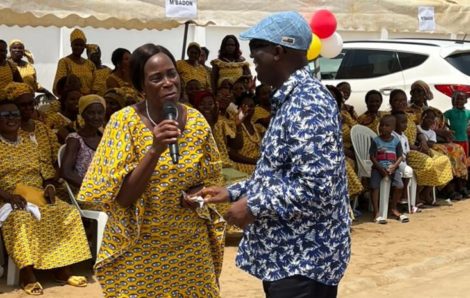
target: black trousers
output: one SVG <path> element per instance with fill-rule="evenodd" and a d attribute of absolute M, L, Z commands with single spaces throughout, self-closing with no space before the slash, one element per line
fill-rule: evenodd
<path fill-rule="evenodd" d="M 267 281 L 263 281 L 263 286 L 266 298 L 337 298 L 337 286 L 329 286 L 300 275 L 294 276 L 271 282 Z"/>

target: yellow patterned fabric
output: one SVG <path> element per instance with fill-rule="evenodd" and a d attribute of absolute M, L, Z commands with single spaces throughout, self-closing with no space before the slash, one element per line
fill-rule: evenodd
<path fill-rule="evenodd" d="M 72 42 L 77 39 L 81 39 L 82 40 L 86 43 L 87 40 L 85 35 L 83 31 L 77 28 L 76 28 L 71 32 L 70 37 L 70 42 Z"/>
<path fill-rule="evenodd" d="M 72 121 L 63 115 L 59 112 L 55 112 L 57 113 L 51 113 L 46 115 L 45 122 L 48 127 L 54 132 L 58 131 L 62 128 L 72 123 Z"/>
<path fill-rule="evenodd" d="M 404 132 L 410 144 L 415 144 L 415 143 L 417 139 L 417 132 L 416 117 L 414 114 L 406 113 L 407 117 L 407 128 Z"/>
<path fill-rule="evenodd" d="M 344 148 L 348 149 L 352 149 L 352 143 L 350 133 L 352 127 L 357 124 L 356 120 L 354 120 L 348 111 L 342 110 L 341 109 L 340 116 L 341 114 L 342 126 L 343 144 Z"/>
<path fill-rule="evenodd" d="M 447 143 L 439 144 L 435 143 L 431 148 L 441 153 L 446 155 L 449 159 L 451 163 L 452 167 L 452 172 L 454 177 L 463 179 L 467 180 L 468 176 L 467 161 L 466 155 L 464 149 L 460 145 L 453 143 Z"/>
<path fill-rule="evenodd" d="M 57 199 L 56 204 L 40 207 L 41 218 L 39 222 L 27 211 L 16 210 L 11 213 L 3 224 L 2 229 L 3 238 L 8 254 L 20 269 L 33 264 L 35 269 L 49 269 L 67 266 L 91 258 L 90 252 L 79 212 L 73 207 Z M 43 180 L 54 177 L 55 171 L 52 166 L 40 160 L 40 151 L 27 139 L 21 138 L 20 144 L 14 145 L 0 142 L 0 189 L 7 192 L 12 193 L 16 185 L 20 183 L 42 189 Z"/>
<path fill-rule="evenodd" d="M 103 97 L 107 89 L 106 82 L 106 81 L 111 73 L 111 69 L 107 67 L 102 67 L 104 68 L 96 69 L 95 74 L 95 79 L 94 81 L 92 90 L 97 94 Z"/>
<path fill-rule="evenodd" d="M 81 83 L 81 87 L 80 92 L 84 95 L 90 94 L 92 90 L 95 78 L 95 74 L 96 68 L 93 62 L 87 59 L 83 59 L 83 63 L 80 64 L 75 62 L 69 57 L 65 57 L 59 60 L 54 81 L 54 94 L 58 95 L 56 87 L 57 83 L 61 78 L 71 74 L 75 75 L 79 78 Z"/>
<path fill-rule="evenodd" d="M 373 114 L 366 112 L 358 117 L 357 122 L 359 124 L 366 126 L 372 130 L 377 133 L 377 129 L 381 118 L 385 115 L 389 114 L 388 112 L 380 111 L 379 110 L 377 114 Z"/>
<path fill-rule="evenodd" d="M 36 71 L 34 65 L 23 60 L 21 65 L 15 63 L 15 64 L 24 82 L 28 84 L 34 91 L 37 91 L 40 87 L 37 81 L 37 76 Z"/>
<path fill-rule="evenodd" d="M 0 65 L 0 89 L 3 89 L 8 83 L 13 82 L 14 77 L 13 76 L 14 69 L 17 69 L 17 67 L 11 63 L 5 60 L 4 65 Z"/>
<path fill-rule="evenodd" d="M 195 80 L 199 81 L 204 89 L 211 90 L 211 85 L 210 78 L 204 66 L 200 64 L 196 67 L 190 64 L 184 60 L 179 60 L 176 64 L 177 70 L 181 78 L 185 84 L 191 80 Z"/>
<path fill-rule="evenodd" d="M 28 84 L 24 83 L 14 82 L 9 82 L 5 87 L 5 91 L 8 99 L 11 100 L 15 100 L 22 95 L 27 94 L 34 94 L 32 89 Z"/>
<path fill-rule="evenodd" d="M 259 105 L 255 107 L 254 112 L 252 117 L 252 121 L 255 123 L 260 119 L 271 117 L 271 112 L 260 106 Z"/>
<path fill-rule="evenodd" d="M 221 271 L 225 223 L 208 208 L 193 210 L 180 207 L 181 192 L 201 183 L 208 185 L 220 180 L 221 163 L 215 142 L 205 119 L 197 110 L 187 107 L 187 120 L 185 128 L 179 140 L 179 145 L 181 157 L 178 165 L 173 165 L 168 150 L 162 154 L 145 191 L 132 207 L 123 208 L 114 200 L 124 179 L 138 164 L 144 157 L 153 142 L 153 134 L 144 124 L 134 108 L 127 107 L 113 114 L 106 127 L 103 137 L 83 182 L 78 198 L 81 201 L 91 202 L 100 210 L 104 211 L 109 215 L 100 252 L 95 267 L 97 276 L 106 297 L 220 297 L 217 279 Z"/>
<path fill-rule="evenodd" d="M 249 133 L 244 124 L 242 124 L 242 129 L 243 147 L 237 151 L 239 154 L 249 158 L 259 159 L 260 155 L 260 150 L 261 142 L 265 129 L 262 125 L 258 124 L 252 124 L 255 131 L 253 135 Z M 255 171 L 256 165 L 254 164 L 249 164 L 234 162 L 236 168 L 241 171 L 250 175 Z"/>
<path fill-rule="evenodd" d="M 348 185 L 348 192 L 349 196 L 351 199 L 355 196 L 359 195 L 363 190 L 363 186 L 359 178 L 354 169 L 354 162 L 351 158 L 347 158 L 346 161 L 346 169 Z"/>
<path fill-rule="evenodd" d="M 246 61 L 236 62 L 229 62 L 218 59 L 215 59 L 211 61 L 211 65 L 219 68 L 219 78 L 227 78 L 231 79 L 232 83 L 239 79 L 243 74 L 244 67 L 248 67 L 249 65 L 250 64 Z"/>
<path fill-rule="evenodd" d="M 133 88 L 132 84 L 128 82 L 127 82 L 119 77 L 113 72 L 111 72 L 108 77 L 108 79 L 111 79 L 115 81 L 119 86 L 120 87 L 113 87 L 115 88 L 119 88 L 126 87 Z M 112 87 L 107 85 L 106 84 L 106 89 L 110 89 Z"/>
<path fill-rule="evenodd" d="M 52 166 L 57 160 L 57 155 L 60 145 L 57 138 L 56 134 L 45 124 L 37 120 L 33 120 L 35 128 L 33 132 L 29 132 L 21 129 L 20 128 L 19 135 L 24 138 L 29 138 L 37 147 L 41 152 L 41 158 L 46 159 Z"/>
<path fill-rule="evenodd" d="M 236 130 L 235 123 L 224 116 L 219 115 L 218 119 L 214 127 L 213 132 L 214 138 L 218 147 L 220 155 L 224 168 L 229 167 L 234 167 L 234 163 L 230 158 L 228 154 L 227 143 L 227 137 L 231 138 L 235 138 L 236 134 Z"/>
<path fill-rule="evenodd" d="M 417 184 L 423 186 L 443 186 L 453 179 L 452 172 L 452 167 L 449 158 L 446 156 L 432 150 L 432 157 L 420 152 L 411 149 L 407 156 L 407 163 L 413 170 L 417 178 Z"/>

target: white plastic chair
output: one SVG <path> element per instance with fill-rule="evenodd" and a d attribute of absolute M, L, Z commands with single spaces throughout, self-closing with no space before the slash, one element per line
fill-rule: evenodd
<path fill-rule="evenodd" d="M 88 219 L 95 220 L 97 223 L 97 227 L 95 243 L 96 249 L 93 253 L 95 258 L 97 257 L 100 249 L 107 220 L 108 220 L 108 215 L 104 212 L 92 210 L 85 210 L 81 209 L 81 208 L 76 200 L 75 196 L 70 187 L 68 183 L 64 180 L 63 184 L 66 188 L 69 195 L 70 199 L 73 204 L 78 210 L 81 216 Z M 63 155 L 66 145 L 62 145 L 59 149 L 58 154 L 58 162 L 59 168 L 61 167 Z"/>
<path fill-rule="evenodd" d="M 353 146 L 355 154 L 358 167 L 358 176 L 370 178 L 371 177 L 372 163 L 370 160 L 369 151 L 372 139 L 373 138 L 378 137 L 376 133 L 367 127 L 362 125 L 354 125 L 351 130 L 351 139 Z M 388 211 L 389 197 L 391 185 L 391 179 L 387 176 L 382 179 L 380 184 L 379 193 L 379 216 L 383 218 L 383 219 L 387 219 L 388 215 Z"/>

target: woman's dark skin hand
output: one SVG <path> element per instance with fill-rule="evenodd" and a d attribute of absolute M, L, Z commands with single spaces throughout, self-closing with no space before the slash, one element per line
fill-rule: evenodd
<path fill-rule="evenodd" d="M 181 205 L 184 209 L 185 208 L 195 209 L 199 207 L 199 203 L 195 202 L 192 198 L 199 192 L 203 189 L 203 185 L 197 185 L 199 186 L 192 187 L 181 195 Z"/>
<path fill-rule="evenodd" d="M 177 142 L 177 138 L 182 133 L 178 126 L 178 122 L 174 120 L 162 120 L 158 125 L 153 128 L 153 133 L 154 137 L 152 147 L 153 153 L 159 156 L 167 149 L 169 144 Z"/>
<path fill-rule="evenodd" d="M 23 210 L 26 208 L 27 202 L 22 196 L 13 194 L 7 198 L 6 202 L 11 204 L 13 210 L 14 209 Z"/>

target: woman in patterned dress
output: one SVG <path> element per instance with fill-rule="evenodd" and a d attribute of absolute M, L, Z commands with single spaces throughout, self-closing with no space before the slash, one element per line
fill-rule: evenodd
<path fill-rule="evenodd" d="M 94 63 L 87 59 L 81 58 L 86 46 L 86 38 L 84 33 L 79 29 L 74 29 L 71 34 L 70 37 L 72 52 L 71 54 L 59 60 L 54 81 L 54 86 L 53 91 L 55 95 L 60 96 L 57 86 L 58 81 L 63 77 L 73 74 L 80 78 L 81 86 L 80 92 L 84 95 L 89 94 L 93 91 L 93 85 L 95 78 L 95 74 L 96 68 Z"/>
<path fill-rule="evenodd" d="M 7 60 L 7 56 L 8 50 L 6 41 L 0 39 L 0 89 L 3 89 L 8 83 L 13 82 L 24 82 L 17 67 L 11 62 Z"/>
<path fill-rule="evenodd" d="M 237 99 L 237 105 L 239 108 L 239 113 L 235 118 L 237 134 L 241 132 L 241 139 L 239 139 L 241 143 L 229 142 L 229 155 L 231 160 L 235 162 L 235 166 L 238 170 L 251 175 L 256 167 L 256 164 L 260 155 L 260 148 L 263 135 L 266 130 L 262 125 L 253 123 L 252 117 L 254 113 L 255 103 L 253 97 L 250 93 L 245 93 Z"/>
<path fill-rule="evenodd" d="M 113 69 L 111 73 L 108 77 L 106 81 L 106 89 L 114 88 L 127 87 L 132 88 L 132 84 L 130 74 L 130 63 L 129 65 L 131 55 L 130 51 L 126 49 L 122 48 L 118 48 L 113 51 L 112 55 L 111 60 L 115 68 Z"/>
<path fill-rule="evenodd" d="M 103 96 L 107 89 L 106 82 L 111 72 L 111 69 L 105 65 L 102 64 L 101 57 L 101 52 L 100 47 L 96 44 L 86 44 L 86 53 L 89 60 L 94 63 L 96 69 L 95 74 L 95 78 L 92 89 L 94 94 L 99 94 L 97 95 Z"/>
<path fill-rule="evenodd" d="M 49 96 L 53 96 L 51 92 L 42 86 L 37 82 L 37 77 L 35 68 L 33 64 L 34 62 L 32 55 L 29 51 L 25 49 L 25 44 L 20 40 L 16 39 L 11 41 L 9 45 L 10 55 L 10 61 L 16 65 L 23 80 L 26 83 L 35 91 L 33 92 L 43 93 Z M 28 61 L 23 60 L 24 57 L 26 57 Z"/>
<path fill-rule="evenodd" d="M 217 90 L 217 86 L 219 86 L 219 80 L 229 78 L 232 82 L 236 82 L 242 75 L 251 75 L 251 72 L 249 68 L 249 64 L 241 55 L 240 45 L 237 39 L 234 35 L 227 35 L 222 40 L 218 58 L 211 61 L 212 69 L 212 84 L 213 90 Z"/>
<path fill-rule="evenodd" d="M 9 100 L 14 101 L 21 113 L 21 125 L 19 133 L 21 137 L 30 139 L 37 147 L 41 152 L 41 156 L 47 159 L 47 161 L 50 165 L 54 165 L 56 161 L 59 145 L 56 134 L 45 124 L 43 122 L 33 119 L 33 115 L 35 111 L 34 104 L 34 93 L 30 86 L 25 83 L 20 83 L 12 82 L 7 85 L 5 89 Z"/>
<path fill-rule="evenodd" d="M 256 87 L 255 97 L 257 104 L 254 111 L 253 119 L 254 123 L 258 123 L 262 125 L 267 129 L 271 118 L 271 102 L 270 104 L 271 87 L 265 84 L 262 84 Z"/>
<path fill-rule="evenodd" d="M 40 295 L 44 292 L 41 285 L 37 280 L 32 269 L 38 269 L 42 270 L 55 269 L 55 277 L 58 282 L 80 287 L 87 286 L 86 277 L 71 275 L 70 265 L 89 259 L 91 256 L 79 212 L 73 207 L 55 197 L 54 179 L 55 169 L 41 157 L 41 151 L 36 148 L 29 138 L 24 138 L 18 133 L 20 126 L 20 112 L 18 108 L 12 101 L 0 100 L 0 200 L 2 205 L 10 203 L 13 210 L 2 224 L 2 235 L 8 255 L 12 258 L 15 264 L 20 270 L 20 282 L 25 292 L 31 295 Z M 43 204 L 39 204 L 40 220 L 36 220 L 25 208 L 29 196 L 19 189 L 34 190 L 42 195 Z"/>
<path fill-rule="evenodd" d="M 192 42 L 187 46 L 187 51 L 188 59 L 182 60 L 177 61 L 177 69 L 179 73 L 184 87 L 187 83 L 192 80 L 196 80 L 200 82 L 202 89 L 211 90 L 211 84 L 210 77 L 205 67 L 199 63 L 199 59 L 201 55 L 201 49 L 198 43 Z"/>
<path fill-rule="evenodd" d="M 105 115 L 106 104 L 104 99 L 98 95 L 90 95 L 82 96 L 79 101 L 79 113 L 84 121 L 84 125 L 76 132 L 72 133 L 67 136 L 65 149 L 60 170 L 60 174 L 72 187 L 77 188 L 81 186 L 83 179 L 95 153 L 102 136 L 100 129 L 103 126 Z"/>
<path fill-rule="evenodd" d="M 379 110 L 382 104 L 383 99 L 381 93 L 376 90 L 369 90 L 365 96 L 365 102 L 367 106 L 367 111 L 359 116 L 357 120 L 358 124 L 366 126 L 375 132 L 377 132 L 378 126 L 381 118 L 387 113 Z"/>
<path fill-rule="evenodd" d="M 181 88 L 175 60 L 167 49 L 153 44 L 146 44 L 136 49 L 132 55 L 132 77 L 135 88 L 147 95 L 144 101 L 125 108 L 113 114 L 106 128 L 91 165 L 84 179 L 78 198 L 82 201 L 92 202 L 109 215 L 100 252 L 95 267 L 97 276 L 106 297 L 220 297 L 217 279 L 220 273 L 223 253 L 223 235 L 225 224 L 221 222 L 207 206 L 196 207 L 191 200 L 182 195 L 183 191 L 190 194 L 220 178 L 221 163 L 218 152 L 208 124 L 202 115 L 196 110 L 178 103 Z M 177 105 L 177 120 L 164 120 L 163 106 L 166 101 Z M 178 164 L 173 164 L 167 145 L 175 142 L 179 144 L 180 159 Z"/>

